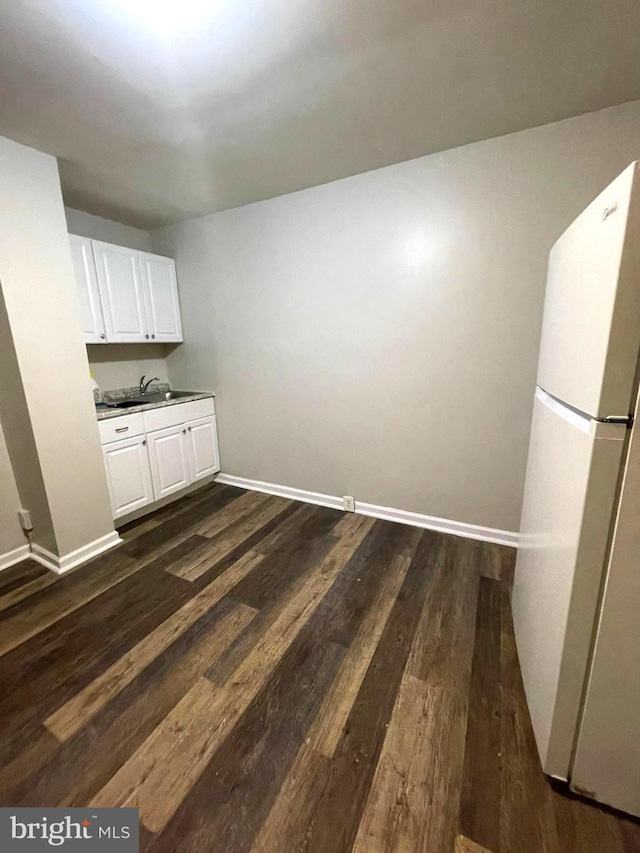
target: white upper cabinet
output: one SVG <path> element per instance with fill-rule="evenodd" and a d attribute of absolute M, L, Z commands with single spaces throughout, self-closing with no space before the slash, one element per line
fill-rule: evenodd
<path fill-rule="evenodd" d="M 90 239 L 73 235 L 69 235 L 75 277 L 85 343 L 106 343 L 106 334 L 91 241 Z"/>
<path fill-rule="evenodd" d="M 178 342 L 183 341 L 175 264 L 173 259 L 146 253 L 140 253 L 141 266 L 148 326 L 148 330 L 152 340 L 159 342 Z"/>
<path fill-rule="evenodd" d="M 146 315 L 139 252 L 124 247 L 93 241 L 93 246 L 97 276 L 103 308 L 107 338 L 108 342 L 119 342 L 126 343 L 150 341 Z"/>
<path fill-rule="evenodd" d="M 73 235 L 69 235 L 86 343 L 124 343 L 179 342 L 183 341 L 175 263 L 173 259 Z"/>

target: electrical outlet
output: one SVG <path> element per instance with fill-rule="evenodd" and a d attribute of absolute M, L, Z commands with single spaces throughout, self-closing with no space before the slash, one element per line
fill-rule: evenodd
<path fill-rule="evenodd" d="M 32 523 L 30 511 L 25 509 L 20 509 L 18 513 L 20 524 L 24 531 L 29 532 L 33 530 L 33 525 Z"/>
<path fill-rule="evenodd" d="M 343 496 L 343 507 L 344 511 L 349 512 L 355 512 L 355 498 L 352 496 Z"/>

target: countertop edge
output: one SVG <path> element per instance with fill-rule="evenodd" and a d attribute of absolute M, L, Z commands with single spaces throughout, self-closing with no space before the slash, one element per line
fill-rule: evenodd
<path fill-rule="evenodd" d="M 169 400 L 142 404 L 138 406 L 133 406 L 123 409 L 98 409 L 96 406 L 96 415 L 99 422 L 105 420 L 166 407 L 178 405 L 204 399 L 216 398 L 214 392 L 203 392 L 174 400 Z"/>

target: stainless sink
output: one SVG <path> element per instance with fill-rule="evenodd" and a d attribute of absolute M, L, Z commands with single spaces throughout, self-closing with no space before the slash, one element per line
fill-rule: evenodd
<path fill-rule="evenodd" d="M 141 403 L 155 403 L 180 399 L 192 396 L 202 392 L 192 391 L 183 391 L 171 390 L 166 392 L 146 394 L 136 399 Z"/>
<path fill-rule="evenodd" d="M 124 409 L 142 405 L 159 403 L 174 400 L 178 400 L 192 396 L 202 392 L 192 391 L 184 391 L 173 390 L 166 392 L 160 392 L 148 394 L 120 400 L 105 404 L 110 408 Z"/>
<path fill-rule="evenodd" d="M 109 408 L 130 408 L 142 404 L 133 400 L 123 400 L 116 403 L 114 402 L 104 404 Z"/>

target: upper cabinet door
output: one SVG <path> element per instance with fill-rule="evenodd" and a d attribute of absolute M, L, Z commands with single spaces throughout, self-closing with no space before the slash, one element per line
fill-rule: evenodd
<path fill-rule="evenodd" d="M 179 342 L 183 340 L 178 293 L 175 261 L 171 258 L 145 253 L 139 253 L 145 292 L 145 299 L 150 337 L 156 342 Z"/>
<path fill-rule="evenodd" d="M 107 339 L 110 342 L 146 342 L 150 340 L 150 333 L 147 325 L 139 251 L 101 242 L 93 241 L 93 247 L 100 293 L 103 308 Z"/>
<path fill-rule="evenodd" d="M 73 263 L 85 343 L 106 343 L 106 333 L 97 279 L 92 247 L 90 239 L 74 235 L 69 235 L 70 245 Z"/>

